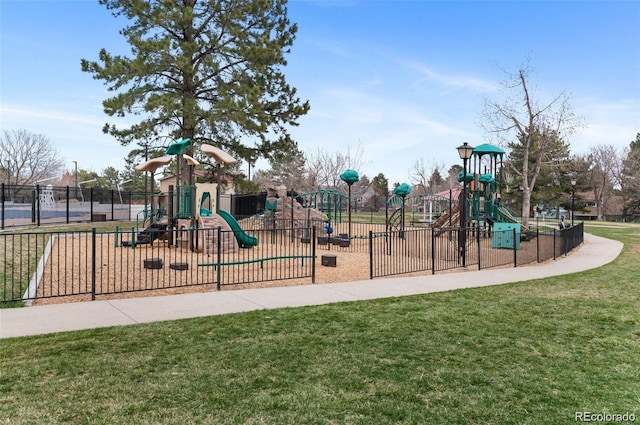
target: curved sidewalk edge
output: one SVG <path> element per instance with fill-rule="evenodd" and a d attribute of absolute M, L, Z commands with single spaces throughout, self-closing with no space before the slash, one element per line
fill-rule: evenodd
<path fill-rule="evenodd" d="M 613 261 L 622 251 L 623 243 L 585 233 L 583 244 L 568 255 L 541 265 L 525 266 L 517 268 L 498 269 L 409 277 L 400 277 L 352 282 L 212 292 L 48 305 L 9 309 L 0 309 L 0 338 L 16 337 L 95 328 L 217 315 L 264 309 L 318 305 L 331 303 L 413 295 L 466 288 L 495 285 L 573 273 L 599 267 Z"/>

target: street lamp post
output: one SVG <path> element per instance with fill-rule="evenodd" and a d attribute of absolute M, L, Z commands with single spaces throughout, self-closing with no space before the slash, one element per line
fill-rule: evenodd
<path fill-rule="evenodd" d="M 74 188 L 75 193 L 75 197 L 77 201 L 78 185 L 78 176 L 77 161 L 73 160 L 75 166 L 74 175 L 74 184 L 75 190 Z"/>
<path fill-rule="evenodd" d="M 462 178 L 463 186 L 461 212 L 461 233 L 459 238 L 460 252 L 462 260 L 462 268 L 466 267 L 466 226 L 467 220 L 466 201 L 467 193 L 466 195 L 467 179 L 467 161 L 471 158 L 474 148 L 464 141 L 464 144 L 458 147 L 457 150 L 460 157 L 463 161 L 463 173 Z"/>
<path fill-rule="evenodd" d="M 572 177 L 571 181 L 572 191 L 571 212 L 571 225 L 573 228 L 574 222 L 574 218 L 575 212 L 574 214 L 575 200 L 575 193 L 577 181 L 575 177 Z"/>

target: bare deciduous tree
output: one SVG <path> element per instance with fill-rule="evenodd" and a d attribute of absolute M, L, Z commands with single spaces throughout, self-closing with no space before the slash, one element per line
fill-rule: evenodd
<path fill-rule="evenodd" d="M 346 153 L 337 152 L 333 154 L 319 149 L 307 159 L 307 170 L 310 181 L 315 182 L 316 188 L 325 188 L 336 189 L 342 185 L 346 185 L 340 178 L 340 174 L 349 168 L 359 172 L 365 164 L 363 147 L 360 145 L 354 152 L 349 147 Z"/>
<path fill-rule="evenodd" d="M 409 172 L 410 182 L 416 187 L 417 193 L 430 194 L 439 192 L 448 187 L 446 184 L 446 180 L 442 177 L 445 169 L 444 163 L 435 162 L 429 167 L 426 166 L 423 158 L 421 158 L 415 162 Z"/>
<path fill-rule="evenodd" d="M 613 188 L 618 159 L 619 155 L 615 147 L 611 145 L 599 145 L 590 147 L 589 155 L 589 159 L 591 163 L 591 167 L 589 171 L 597 212 L 597 220 L 603 220 L 603 216 L 606 209 L 607 201 L 613 193 Z"/>
<path fill-rule="evenodd" d="M 409 172 L 410 181 L 414 187 L 415 186 L 418 193 L 426 194 L 428 185 L 430 172 L 426 166 L 423 158 L 419 158 L 421 159 L 416 160 Z"/>
<path fill-rule="evenodd" d="M 570 104 L 568 96 L 564 91 L 547 103 L 541 104 L 533 95 L 529 86 L 529 70 L 522 69 L 516 74 L 511 74 L 503 84 L 504 88 L 510 95 L 502 102 L 485 100 L 485 107 L 483 111 L 484 125 L 487 131 L 499 139 L 501 146 L 515 143 L 521 145 L 522 161 L 519 161 L 521 168 L 513 168 L 513 172 L 520 177 L 522 190 L 522 225 L 529 226 L 531 196 L 543 164 L 553 161 L 552 155 L 558 142 L 566 140 L 584 120 L 575 114 Z"/>
<path fill-rule="evenodd" d="M 9 185 L 29 185 L 53 177 L 60 176 L 64 165 L 53 143 L 44 135 L 31 133 L 22 129 L 13 131 L 4 131 L 0 141 L 0 167 L 4 175 L 3 180 Z"/>

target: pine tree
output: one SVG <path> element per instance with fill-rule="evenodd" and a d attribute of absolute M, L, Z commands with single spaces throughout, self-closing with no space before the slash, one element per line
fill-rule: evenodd
<path fill-rule="evenodd" d="M 167 136 L 174 141 L 189 137 L 194 144 L 207 143 L 221 148 L 237 158 L 253 162 L 260 157 L 270 158 L 276 153 L 296 151 L 297 145 L 289 135 L 288 128 L 297 125 L 297 119 L 309 111 L 309 103 L 298 98 L 296 90 L 287 83 L 283 71 L 287 63 L 285 57 L 293 44 L 298 27 L 287 18 L 286 0 L 99 0 L 114 16 L 127 18 L 130 24 L 120 31 L 131 47 L 131 57 L 112 55 L 102 48 L 97 61 L 81 60 L 82 70 L 92 74 L 94 79 L 101 80 L 115 95 L 103 101 L 104 111 L 109 116 L 140 120 L 129 127 L 121 128 L 113 124 L 105 124 L 103 131 L 114 136 L 123 146 L 154 135 L 159 144 L 167 144 Z"/>

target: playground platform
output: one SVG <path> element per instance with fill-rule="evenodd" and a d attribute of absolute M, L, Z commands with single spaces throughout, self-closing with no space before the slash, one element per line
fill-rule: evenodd
<path fill-rule="evenodd" d="M 0 338 L 17 337 L 107 327 L 218 315 L 256 310 L 306 306 L 414 295 L 459 289 L 503 284 L 567 274 L 600 267 L 614 260 L 621 253 L 623 243 L 584 233 L 584 243 L 565 257 L 539 265 L 412 277 L 400 277 L 339 283 L 207 292 L 175 295 L 46 305 L 9 309 L 0 309 Z"/>

